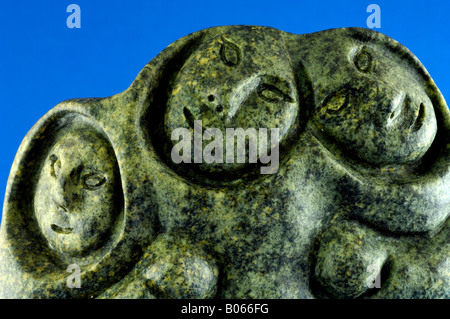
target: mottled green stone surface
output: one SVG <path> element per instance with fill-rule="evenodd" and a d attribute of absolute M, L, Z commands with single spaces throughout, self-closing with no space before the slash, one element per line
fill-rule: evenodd
<path fill-rule="evenodd" d="M 384 35 L 367 29 L 344 28 L 299 35 L 259 26 L 226 26 L 202 30 L 178 40 L 149 62 L 126 91 L 107 98 L 73 99 L 57 104 L 34 125 L 20 146 L 9 176 L 0 231 L 0 298 L 450 298 L 450 191 L 450 115 L 446 102 L 424 67 L 408 49 Z M 232 128 L 279 129 L 279 149 L 272 144 L 258 146 L 258 150 L 279 155 L 279 164 L 272 173 L 261 174 L 261 168 L 275 168 L 260 156 L 256 163 L 249 160 L 227 163 L 194 162 L 195 146 L 188 163 L 174 163 L 171 152 L 177 142 L 171 135 L 179 127 L 194 136 L 200 119 L 203 130 Z M 71 286 L 74 266 L 79 269 L 80 288 Z M 248 140 L 235 141 L 230 145 L 249 144 Z M 212 141 L 202 140 L 202 150 Z M 225 139 L 214 145 L 226 147 Z"/>

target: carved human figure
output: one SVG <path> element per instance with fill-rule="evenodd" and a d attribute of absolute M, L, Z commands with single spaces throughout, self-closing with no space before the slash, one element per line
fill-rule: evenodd
<path fill-rule="evenodd" d="M 201 44 L 197 49 L 186 61 L 175 79 L 164 119 L 167 139 L 171 140 L 172 132 L 177 128 L 186 128 L 194 135 L 194 121 L 202 120 L 203 130 L 217 128 L 223 134 L 223 163 L 202 163 L 197 166 L 203 171 L 232 173 L 246 165 L 237 161 L 238 146 L 244 147 L 247 164 L 249 151 L 244 142 L 235 142 L 234 163 L 226 162 L 226 128 L 255 129 L 257 135 L 260 128 L 267 128 L 269 136 L 272 128 L 279 128 L 279 141 L 281 145 L 298 129 L 299 101 L 296 82 L 289 53 L 277 29 L 236 27 Z M 270 151 L 273 135 L 267 144 L 267 151 Z M 211 143 L 207 140 L 204 144 Z"/>
<path fill-rule="evenodd" d="M 334 49 L 320 59 L 321 64 L 315 77 L 322 79 L 314 84 L 316 103 L 311 120 L 322 140 L 331 149 L 336 150 L 335 145 L 343 151 L 337 157 L 350 167 L 360 169 L 353 177 L 354 183 L 347 179 L 339 186 L 343 199 L 350 216 L 363 223 L 346 222 L 330 228 L 321 235 L 315 268 L 315 279 L 333 298 L 380 297 L 387 296 L 398 298 L 399 287 L 416 297 L 425 298 L 448 297 L 447 288 L 436 286 L 428 292 L 421 288 L 415 287 L 408 282 L 445 282 L 448 276 L 431 270 L 444 263 L 449 252 L 446 246 L 439 250 L 435 249 L 442 241 L 442 227 L 449 215 L 445 192 L 441 186 L 448 171 L 448 162 L 441 161 L 444 130 L 436 115 L 447 109 L 440 111 L 439 92 L 416 57 L 404 47 L 388 37 L 371 31 L 354 29 L 347 31 L 348 39 L 335 40 L 332 32 L 322 40 Z M 378 289 L 371 289 L 368 280 L 372 274 L 382 274 Z M 427 255 L 433 253 L 433 262 L 426 263 Z M 416 256 L 416 251 L 421 251 L 420 256 Z"/>
<path fill-rule="evenodd" d="M 71 256 L 81 256 L 98 247 L 108 235 L 118 211 L 120 208 L 115 195 L 118 172 L 114 154 L 109 144 L 103 136 L 88 127 L 77 127 L 77 129 L 68 130 L 59 136 L 51 149 L 40 172 L 34 199 L 34 207 L 37 220 L 43 235 L 48 241 L 49 246 L 59 252 Z"/>
<path fill-rule="evenodd" d="M 338 67 L 334 67 L 326 79 L 338 79 L 340 81 L 330 80 L 318 90 L 319 99 L 314 116 L 315 123 L 324 133 L 332 138 L 349 152 L 357 157 L 377 166 L 406 164 L 414 162 L 423 157 L 433 143 L 437 130 L 437 123 L 433 105 L 425 89 L 426 84 L 416 68 L 412 66 L 408 59 L 402 59 L 392 46 L 371 44 L 367 44 L 363 41 L 342 42 L 336 45 L 336 50 L 328 53 Z M 324 62 L 324 69 L 329 66 Z"/>

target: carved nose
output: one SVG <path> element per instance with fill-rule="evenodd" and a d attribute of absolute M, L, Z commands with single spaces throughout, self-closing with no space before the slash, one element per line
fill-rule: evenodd
<path fill-rule="evenodd" d="M 53 192 L 52 198 L 54 202 L 57 206 L 65 211 L 67 211 L 70 204 L 70 200 L 68 196 L 67 195 L 68 180 L 65 178 L 60 177 L 58 179 L 54 189 Z"/>
<path fill-rule="evenodd" d="M 55 204 L 64 211 L 67 213 L 70 202 L 68 198 L 60 193 L 59 193 L 52 195 L 52 198 Z"/>
<path fill-rule="evenodd" d="M 407 99 L 406 93 L 402 92 L 398 92 L 392 99 L 390 102 L 389 109 L 388 108 L 389 115 L 387 124 L 389 125 L 395 122 L 404 109 L 404 105 Z"/>

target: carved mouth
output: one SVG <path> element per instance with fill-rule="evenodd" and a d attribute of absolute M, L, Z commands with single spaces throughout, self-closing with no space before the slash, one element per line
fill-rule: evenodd
<path fill-rule="evenodd" d="M 73 230 L 73 228 L 65 227 L 61 227 L 55 224 L 52 224 L 51 227 L 51 229 L 55 232 L 59 234 L 70 234 Z"/>
<path fill-rule="evenodd" d="M 425 118 L 425 109 L 423 103 L 421 103 L 420 106 L 417 118 L 415 120 L 412 126 L 412 130 L 413 132 L 417 132 L 423 125 Z"/>

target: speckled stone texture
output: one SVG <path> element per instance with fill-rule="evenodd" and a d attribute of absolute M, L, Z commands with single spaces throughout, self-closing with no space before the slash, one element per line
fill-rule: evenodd
<path fill-rule="evenodd" d="M 147 64 L 126 91 L 107 98 L 73 99 L 58 104 L 38 121 L 21 144 L 11 170 L 7 188 L 0 231 L 0 298 L 450 298 L 450 209 L 449 110 L 444 99 L 425 68 L 409 50 L 387 36 L 367 29 L 345 28 L 300 35 L 260 26 L 223 26 L 196 32 L 176 41 Z M 221 163 L 194 160 L 195 148 L 184 156 L 192 163 L 174 163 L 171 151 L 177 144 L 171 133 L 181 127 L 192 136 L 198 133 L 197 121 L 201 121 L 200 132 L 215 128 L 278 129 L 279 144 L 258 145 L 258 150 L 280 155 L 277 169 L 269 174 L 261 174 L 261 167 L 275 168 L 260 156 L 256 163 L 248 159 Z M 74 264 L 80 269 L 80 288 L 68 285 Z M 227 142 L 217 139 L 214 156 Z M 199 146 L 204 149 L 213 141 L 204 139 Z M 248 145 L 248 139 L 230 143 Z"/>

